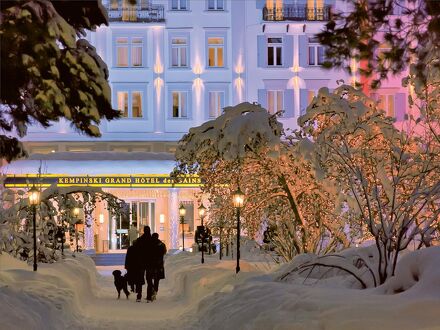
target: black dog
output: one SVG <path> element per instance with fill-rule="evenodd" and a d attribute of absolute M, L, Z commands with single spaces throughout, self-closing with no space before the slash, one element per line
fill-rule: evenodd
<path fill-rule="evenodd" d="M 123 277 L 120 270 L 116 270 L 112 272 L 112 273 L 114 277 L 114 284 L 118 293 L 118 299 L 120 299 L 120 294 L 122 289 L 123 290 L 128 300 L 129 293 L 127 285 L 127 275 L 126 273 Z"/>

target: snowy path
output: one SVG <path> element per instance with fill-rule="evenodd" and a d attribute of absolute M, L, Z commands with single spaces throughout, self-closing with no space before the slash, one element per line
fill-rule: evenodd
<path fill-rule="evenodd" d="M 69 257 L 58 263 L 50 265 L 41 264 L 37 273 L 33 273 L 29 266 L 8 256 L 0 255 L 0 261 L 8 259 L 0 265 L 0 305 L 3 309 L 0 314 L 3 324 L 9 324 L 5 329 L 130 329 L 134 328 L 149 329 L 194 329 L 201 320 L 197 319 L 199 302 L 217 292 L 229 292 L 233 290 L 231 283 L 236 285 L 255 275 L 262 274 L 261 270 L 255 271 L 255 268 L 266 269 L 257 262 L 242 261 L 242 271 L 236 276 L 235 271 L 235 261 L 230 259 L 219 262 L 218 256 L 205 256 L 205 265 L 201 265 L 199 256 L 189 254 L 174 256 L 166 260 L 166 279 L 161 281 L 157 301 L 148 304 L 144 298 L 141 303 L 135 303 L 135 295 L 131 294 L 128 300 L 124 296 L 118 301 L 111 273 L 114 269 L 123 269 L 116 266 L 101 268 L 97 274 L 90 258 L 80 255 L 76 258 Z M 143 298 L 147 295 L 143 286 Z M 17 327 L 17 318 L 21 324 Z M 4 327 L 0 324 L 0 330 Z"/>
<path fill-rule="evenodd" d="M 161 281 L 158 300 L 153 303 L 135 303 L 135 297 L 117 299 L 111 271 L 119 267 L 109 267 L 97 273 L 93 261 L 85 255 L 71 256 L 54 264 L 40 264 L 37 272 L 32 272 L 32 267 L 5 254 L 0 255 L 0 330 L 31 329 L 57 330 L 62 329 L 131 329 L 238 330 L 245 329 L 260 330 L 281 329 L 292 330 L 440 330 L 440 247 L 418 251 L 399 263 L 397 276 L 382 286 L 374 289 L 360 290 L 344 288 L 340 279 L 336 277 L 315 286 L 302 285 L 303 281 L 292 283 L 274 281 L 275 272 L 268 272 L 269 266 L 264 257 L 247 255 L 241 263 L 241 273 L 235 275 L 235 260 L 217 260 L 218 256 L 206 256 L 205 264 L 200 265 L 200 256 L 187 253 L 169 257 L 166 261 L 166 280 Z M 405 288 L 404 292 L 396 294 L 393 288 Z"/>

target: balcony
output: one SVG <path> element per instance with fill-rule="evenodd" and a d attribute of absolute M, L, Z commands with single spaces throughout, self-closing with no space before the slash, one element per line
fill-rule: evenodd
<path fill-rule="evenodd" d="M 281 7 L 263 7 L 263 20 L 266 21 L 328 21 L 331 16 L 331 6 L 325 6 L 318 8 L 309 8 L 305 5 L 285 4 Z"/>
<path fill-rule="evenodd" d="M 120 6 L 116 6 L 114 4 L 105 6 L 108 12 L 109 22 L 121 22 L 140 23 L 161 22 L 165 22 L 164 11 L 164 5 L 150 5 L 146 7 L 137 5 L 133 6 L 128 5 Z"/>

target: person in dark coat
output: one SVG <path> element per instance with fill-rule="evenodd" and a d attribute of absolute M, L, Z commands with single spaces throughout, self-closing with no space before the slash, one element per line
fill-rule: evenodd
<path fill-rule="evenodd" d="M 159 281 L 165 278 L 164 263 L 164 256 L 167 251 L 166 246 L 159 238 L 158 233 L 152 233 L 153 261 L 153 268 L 152 266 L 153 279 L 154 291 L 152 297 L 153 302 L 156 298 L 159 287 Z"/>
<path fill-rule="evenodd" d="M 147 283 L 147 296 L 146 298 L 147 302 L 151 302 L 154 289 L 153 284 L 153 274 L 152 270 L 153 260 L 152 244 L 151 231 L 149 226 L 144 226 L 144 234 L 137 240 L 137 244 L 139 249 L 140 259 L 140 263 L 143 268 L 143 273 L 146 279 Z"/>
<path fill-rule="evenodd" d="M 145 283 L 144 276 L 144 269 L 139 247 L 137 241 L 134 241 L 132 246 L 130 246 L 127 250 L 125 261 L 125 268 L 127 271 L 127 280 L 132 292 L 136 289 L 137 297 L 137 302 L 140 302 L 142 297 L 142 287 Z"/>

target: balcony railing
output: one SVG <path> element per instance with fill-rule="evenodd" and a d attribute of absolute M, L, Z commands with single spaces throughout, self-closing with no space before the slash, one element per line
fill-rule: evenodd
<path fill-rule="evenodd" d="M 305 5 L 285 4 L 281 7 L 263 7 L 263 20 L 266 21 L 329 21 L 331 13 L 331 6 L 325 6 L 318 8 L 309 8 Z"/>
<path fill-rule="evenodd" d="M 112 5 L 108 5 L 107 8 L 110 23 L 111 22 L 137 22 L 141 23 L 156 22 L 165 22 L 164 11 L 164 5 L 149 5 L 148 7 L 134 6 L 120 6 L 116 7 Z"/>

